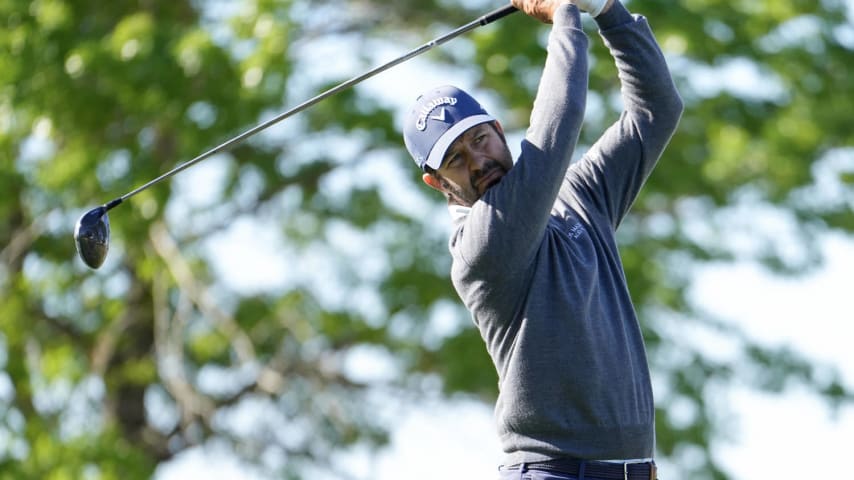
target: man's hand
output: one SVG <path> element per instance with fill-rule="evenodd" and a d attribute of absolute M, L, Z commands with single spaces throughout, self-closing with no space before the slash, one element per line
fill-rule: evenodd
<path fill-rule="evenodd" d="M 610 8 L 615 0 L 511 0 L 512 5 L 527 14 L 545 23 L 552 23 L 555 10 L 562 4 L 567 3 L 573 4 L 582 11 L 588 13 L 594 18 Z"/>
<path fill-rule="evenodd" d="M 562 3 L 573 3 L 569 0 L 511 0 L 511 2 L 516 8 L 530 16 L 535 18 L 545 23 L 552 23 L 554 12 Z"/>

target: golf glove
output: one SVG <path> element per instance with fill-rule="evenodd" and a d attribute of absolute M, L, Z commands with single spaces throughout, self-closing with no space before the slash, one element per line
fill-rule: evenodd
<path fill-rule="evenodd" d="M 605 10 L 614 0 L 570 0 L 571 3 L 577 6 L 580 10 L 585 12 L 595 18 Z"/>

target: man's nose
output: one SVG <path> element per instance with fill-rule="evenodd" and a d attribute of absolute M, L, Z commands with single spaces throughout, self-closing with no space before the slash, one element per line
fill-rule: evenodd
<path fill-rule="evenodd" d="M 475 173 L 481 171 L 486 166 L 487 162 L 487 158 L 483 155 L 477 152 L 471 150 L 467 150 L 466 153 L 467 162 L 471 173 Z"/>

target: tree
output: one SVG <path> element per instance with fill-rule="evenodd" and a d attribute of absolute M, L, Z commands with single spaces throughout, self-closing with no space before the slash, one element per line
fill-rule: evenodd
<path fill-rule="evenodd" d="M 450 8 L 447 2 L 354 2 L 249 0 L 240 3 L 172 1 L 114 2 L 39 0 L 0 3 L 0 172 L 1 198 L 0 307 L 4 388 L 0 388 L 6 449 L 0 453 L 1 478 L 148 478 L 159 464 L 196 445 L 219 443 L 276 475 L 299 478 L 310 468 L 336 468 L 334 454 L 357 444 L 379 449 L 388 439 L 386 417 L 375 392 L 418 395 L 438 375 L 447 394 L 466 393 L 491 401 L 496 392 L 491 364 L 450 287 L 440 199 L 421 187 L 403 147 L 395 117 L 412 99 L 385 98 L 367 85 L 342 93 L 179 178 L 144 192 L 111 215 L 115 251 L 97 274 L 74 260 L 71 226 L 93 202 L 127 191 L 294 103 L 386 59 L 380 52 L 413 47 L 484 12 L 485 6 Z M 679 3 L 633 0 L 630 8 L 648 15 L 671 63 L 687 107 L 680 129 L 621 231 L 624 262 L 648 341 L 653 373 L 667 387 L 659 393 L 659 449 L 691 478 L 727 478 L 709 451 L 720 437 L 720 414 L 709 397 L 739 379 L 778 392 L 792 382 L 805 383 L 837 407 L 850 404 L 853 394 L 830 367 L 815 364 L 792 349 L 760 345 L 711 312 L 698 311 L 687 296 L 693 265 L 755 257 L 780 274 L 798 274 L 820 263 L 810 247 L 824 231 L 851 233 L 852 133 L 844 127 L 854 96 L 844 68 L 854 48 L 843 2 L 761 1 L 738 6 L 706 0 Z M 430 65 L 445 66 L 501 98 L 505 128 L 517 132 L 524 128 L 542 60 L 544 27 L 515 15 L 429 55 Z M 796 256 L 756 225 L 745 225 L 744 235 L 759 239 L 747 250 L 731 247 L 724 219 L 745 202 L 771 209 L 792 221 Z M 600 42 L 593 41 L 590 105 L 583 141 L 589 143 L 616 114 L 616 75 Z M 711 359 L 696 345 L 685 345 L 673 318 L 738 344 L 738 358 Z M 249 289 L 233 280 L 253 264 L 252 251 L 261 252 L 274 279 Z M 370 376 L 352 366 L 364 352 L 392 364 L 391 373 Z M 726 79 L 732 72 L 760 76 L 768 89 L 751 92 Z M 676 401 L 692 406 L 690 420 L 675 418 L 667 406 Z M 838 186 L 840 197 L 812 196 L 828 180 Z M 460 326 L 447 332 L 434 329 L 439 317 Z M 679 459 L 698 451 L 703 461 L 689 465 Z M 250 428 L 233 418 L 255 411 Z"/>

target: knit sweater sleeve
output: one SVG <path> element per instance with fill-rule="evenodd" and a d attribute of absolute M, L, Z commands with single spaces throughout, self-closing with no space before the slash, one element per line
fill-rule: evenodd
<path fill-rule="evenodd" d="M 494 275 L 500 275 L 523 268 L 534 256 L 547 226 L 551 209 L 555 201 L 576 145 L 585 110 L 588 79 L 587 51 L 588 39 L 582 29 L 579 10 L 572 4 L 563 4 L 555 13 L 553 26 L 548 39 L 547 57 L 531 115 L 530 126 L 521 147 L 521 153 L 513 168 L 473 206 L 465 221 L 458 224 L 450 245 L 457 261 L 461 261 L 473 268 L 487 264 Z"/>
<path fill-rule="evenodd" d="M 628 211 L 675 131 L 683 110 L 682 101 L 676 89 L 665 60 L 645 17 L 631 14 L 616 0 L 613 7 L 597 19 L 600 29 L 600 34 L 614 59 L 619 74 L 623 110 L 619 118 L 568 172 L 567 183 L 564 187 L 564 192 L 586 191 L 589 196 L 583 203 L 594 206 L 605 215 L 615 230 Z M 561 200 L 572 201 L 561 194 Z"/>

